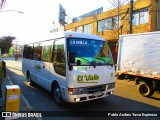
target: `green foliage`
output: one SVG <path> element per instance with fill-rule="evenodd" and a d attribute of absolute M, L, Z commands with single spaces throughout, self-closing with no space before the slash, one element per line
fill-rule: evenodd
<path fill-rule="evenodd" d="M 0 46 L 2 54 L 7 53 L 8 53 L 11 46 L 12 46 L 12 41 L 16 38 L 12 36 L 4 36 L 0 38 Z"/>
<path fill-rule="evenodd" d="M 14 55 L 15 47 L 11 46 L 13 47 L 10 47 L 9 52 L 9 56 L 13 56 Z"/>
<path fill-rule="evenodd" d="M 8 54 L 4 54 L 3 53 L 2 58 L 7 58 L 8 56 Z"/>

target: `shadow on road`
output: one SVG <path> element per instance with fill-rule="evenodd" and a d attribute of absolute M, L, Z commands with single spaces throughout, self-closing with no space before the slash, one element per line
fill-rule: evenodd
<path fill-rule="evenodd" d="M 7 66 L 7 68 L 10 68 L 16 70 L 21 71 L 23 70 L 19 69 Z"/>
<path fill-rule="evenodd" d="M 69 103 L 67 104 L 63 107 L 61 107 L 55 104 L 50 93 L 41 87 L 37 85 L 31 86 L 24 85 L 23 88 L 24 90 L 24 87 L 32 89 L 30 91 L 21 91 L 23 92 L 27 92 L 24 94 L 28 94 L 31 98 L 31 91 L 34 91 L 34 99 L 30 100 L 33 101 L 35 101 L 36 104 L 38 101 L 39 105 L 37 107 L 41 106 L 44 108 L 42 109 L 38 109 L 38 111 L 159 111 L 160 109 L 159 107 L 157 107 L 147 104 L 140 102 L 130 99 L 125 98 L 117 95 L 111 95 L 111 96 L 96 100 L 79 103 Z M 23 78 L 25 77 L 12 72 L 12 71 L 8 69 L 8 73 L 9 71 L 11 75 L 12 73 L 12 77 L 19 76 L 21 80 L 26 78 Z M 40 103 L 40 100 L 42 100 L 45 98 L 44 104 Z M 9 67 L 10 68 L 18 70 L 20 69 Z M 37 94 L 42 94 L 39 96 L 35 94 Z M 46 103 L 46 101 L 49 101 L 49 103 Z M 45 107 L 43 107 L 44 105 L 45 103 Z M 156 99 L 159 100 L 159 99 L 160 98 Z M 37 110 L 37 108 L 34 109 Z M 32 105 L 35 106 L 37 105 Z M 36 89 L 36 93 L 35 91 Z M 29 97 L 28 99 L 30 99 Z"/>
<path fill-rule="evenodd" d="M 159 100 L 160 102 L 160 98 L 153 97 L 151 96 L 150 98 L 155 100 Z"/>
<path fill-rule="evenodd" d="M 147 104 L 130 99 L 124 98 L 116 95 L 112 95 L 107 97 L 95 100 L 83 102 L 77 103 L 68 103 L 63 106 L 57 106 L 68 111 L 159 111 L 160 109 L 159 107 L 157 107 Z M 49 99 L 53 99 L 50 92 L 47 91 L 41 87 L 35 84 L 34 83 L 33 89 L 35 89 L 42 93 L 43 93 L 43 95 Z M 157 99 L 159 100 L 158 97 Z"/>

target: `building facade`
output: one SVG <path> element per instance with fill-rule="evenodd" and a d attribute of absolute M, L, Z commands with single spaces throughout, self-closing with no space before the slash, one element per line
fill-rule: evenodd
<path fill-rule="evenodd" d="M 132 22 L 131 24 L 130 15 L 130 4 L 127 4 L 118 8 L 112 9 L 99 14 L 82 19 L 76 22 L 71 23 L 66 25 L 64 29 L 65 31 L 69 30 L 79 32 L 81 32 L 93 34 L 100 36 L 106 39 L 108 42 L 110 46 L 113 56 L 115 64 L 117 60 L 118 45 L 119 35 L 125 34 L 129 34 L 130 32 L 130 28 L 132 28 L 132 33 L 138 33 L 156 31 L 160 30 L 160 0 L 137 0 L 137 1 L 133 3 Z"/>

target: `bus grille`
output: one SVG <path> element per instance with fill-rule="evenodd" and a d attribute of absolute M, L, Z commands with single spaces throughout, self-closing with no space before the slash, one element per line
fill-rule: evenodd
<path fill-rule="evenodd" d="M 105 91 L 105 86 L 107 85 L 101 85 L 99 86 L 87 87 L 87 92 L 89 93 L 93 93 L 99 91 Z"/>

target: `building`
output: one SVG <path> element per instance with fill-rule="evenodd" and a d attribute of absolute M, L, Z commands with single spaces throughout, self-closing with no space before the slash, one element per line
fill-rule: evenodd
<path fill-rule="evenodd" d="M 87 17 L 76 22 L 71 23 L 66 25 L 64 29 L 65 31 L 69 30 L 73 31 L 89 33 L 93 34 L 98 35 L 108 40 L 113 56 L 115 64 L 117 60 L 118 44 L 119 35 L 124 34 L 129 34 L 130 32 L 130 28 L 132 28 L 132 33 L 138 33 L 156 31 L 160 30 L 160 0 L 137 0 L 137 1 L 133 3 L 132 23 L 131 25 L 130 18 L 130 4 L 127 4 L 118 8 L 112 9 L 99 14 Z"/>

